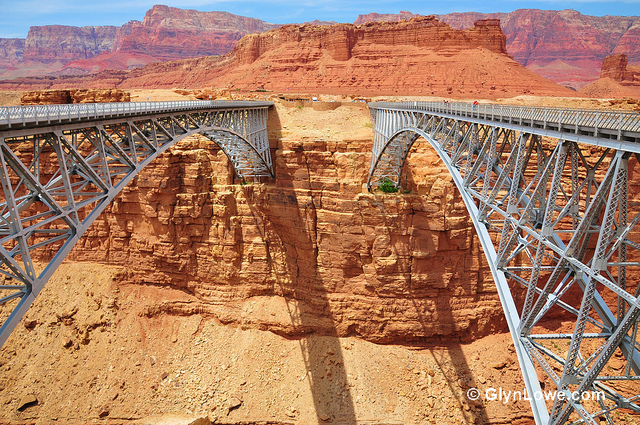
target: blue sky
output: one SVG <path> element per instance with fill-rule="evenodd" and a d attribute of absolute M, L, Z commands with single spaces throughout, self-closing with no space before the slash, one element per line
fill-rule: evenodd
<path fill-rule="evenodd" d="M 438 14 L 473 11 L 480 12 L 508 12 L 518 9 L 529 8 L 558 10 L 572 8 L 586 15 L 602 16 L 607 15 L 640 16 L 640 0 L 581 0 L 567 1 L 531 0 L 499 0 L 495 1 L 441 0 L 436 2 L 404 0 L 400 1 L 386 0 L 359 0 L 355 1 L 333 0 L 269 0 L 253 1 L 235 0 L 231 1 L 223 0 L 214 1 L 208 0 L 167 1 L 108 0 L 97 2 L 90 0 L 0 0 L 0 37 L 7 38 L 11 37 L 26 38 L 30 26 L 55 24 L 79 26 L 121 25 L 131 20 L 142 20 L 146 11 L 158 3 L 180 8 L 204 11 L 225 11 L 240 15 L 258 18 L 271 23 L 297 23 L 316 19 L 341 22 L 353 22 L 359 15 L 372 12 L 385 13 L 396 13 L 403 10 L 421 14 Z"/>

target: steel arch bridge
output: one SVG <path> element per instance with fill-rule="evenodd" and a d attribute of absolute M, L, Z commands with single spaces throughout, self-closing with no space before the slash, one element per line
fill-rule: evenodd
<path fill-rule="evenodd" d="M 469 212 L 493 275 L 516 350 L 536 424 L 586 423 L 599 425 L 601 418 L 612 425 L 618 407 L 640 413 L 640 371 L 638 328 L 640 313 L 640 229 L 635 227 L 640 219 L 640 185 L 629 185 L 629 176 L 640 171 L 640 117 L 638 113 L 521 107 L 435 102 L 379 103 L 369 103 L 375 132 L 368 184 L 370 189 L 385 182 L 399 186 L 407 155 L 414 142 L 421 136 L 431 144 L 448 168 Z M 542 391 L 537 371 L 547 375 L 553 386 Z"/>
<path fill-rule="evenodd" d="M 228 157 L 237 175 L 242 179 L 274 177 L 267 132 L 268 109 L 274 103 L 251 101 L 182 101 L 168 102 L 116 103 L 17 107 L 0 108 L 0 176 L 3 192 L 0 201 L 0 303 L 5 311 L 0 329 L 1 347 L 48 280 L 87 229 L 104 209 L 139 172 L 144 167 L 178 141 L 195 134 L 202 134 L 218 145 Z M 44 249 L 52 254 L 47 264 L 39 265 L 33 261 L 33 251 Z"/>

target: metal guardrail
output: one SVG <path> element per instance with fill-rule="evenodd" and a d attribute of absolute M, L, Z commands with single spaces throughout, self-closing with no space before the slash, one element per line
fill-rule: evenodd
<path fill-rule="evenodd" d="M 628 139 L 640 139 L 640 112 L 591 109 L 536 107 L 490 104 L 475 104 L 463 102 L 415 102 L 375 102 L 369 103 L 369 108 L 403 110 L 415 110 L 475 119 L 512 124 L 547 130 L 551 130 L 579 134 L 583 134 L 594 137 L 605 137 L 619 140 Z"/>
<path fill-rule="evenodd" d="M 0 108 L 0 128 L 16 128 L 20 127 L 44 125 L 61 122 L 78 121 L 89 121 L 117 117 L 137 115 L 144 115 L 169 112 L 204 109 L 232 109 L 252 107 L 265 107 L 272 106 L 274 102 L 260 101 L 175 101 L 153 102 L 125 102 L 103 103 L 46 105 L 38 105 L 7 107 Z"/>

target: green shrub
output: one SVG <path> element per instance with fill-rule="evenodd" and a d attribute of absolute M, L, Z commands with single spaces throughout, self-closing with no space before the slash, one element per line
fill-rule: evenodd
<path fill-rule="evenodd" d="M 398 192 L 398 188 L 394 183 L 394 182 L 387 178 L 385 178 L 381 183 L 378 188 L 380 190 L 385 193 L 394 193 Z"/>

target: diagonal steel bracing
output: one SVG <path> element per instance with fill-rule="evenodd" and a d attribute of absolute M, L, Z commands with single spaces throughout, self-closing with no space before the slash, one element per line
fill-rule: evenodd
<path fill-rule="evenodd" d="M 637 338 L 640 313 L 640 232 L 635 226 L 640 219 L 640 181 L 629 186 L 629 176 L 640 171 L 640 118 L 637 113 L 485 105 L 410 102 L 368 104 L 376 127 L 368 184 L 370 189 L 387 180 L 399 186 L 408 153 L 415 141 L 422 137 L 434 147 L 449 170 L 469 211 L 493 275 L 515 345 L 536 423 L 543 424 L 617 422 L 625 417 L 615 410 L 640 413 L 640 353 Z M 554 391 L 542 393 L 538 373 L 545 374 Z"/>
<path fill-rule="evenodd" d="M 3 344 L 50 277 L 94 220 L 124 187 L 148 164 L 178 141 L 195 134 L 205 135 L 225 152 L 239 178 L 274 177 L 267 133 L 267 115 L 271 102 L 225 102 L 195 101 L 191 102 L 156 102 L 113 104 L 62 105 L 33 107 L 0 108 L 0 180 L 4 196 L 0 201 L 0 299 L 5 315 L 1 317 L 0 346 Z M 38 267 L 31 257 L 38 252 L 51 259 Z"/>

